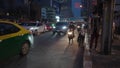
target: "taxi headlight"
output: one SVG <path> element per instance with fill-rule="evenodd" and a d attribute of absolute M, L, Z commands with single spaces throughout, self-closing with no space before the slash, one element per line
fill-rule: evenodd
<path fill-rule="evenodd" d="M 34 38 L 33 35 L 30 35 L 28 38 L 31 44 L 32 49 L 34 46 L 33 47 L 34 42 Z"/>

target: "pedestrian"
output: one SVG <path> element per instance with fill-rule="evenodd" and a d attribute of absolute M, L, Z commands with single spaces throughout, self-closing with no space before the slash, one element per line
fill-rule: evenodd
<path fill-rule="evenodd" d="M 99 31 L 100 27 L 99 29 L 100 25 L 99 22 L 100 24 L 100 22 L 98 14 L 94 12 L 94 14 L 93 12 L 94 16 L 91 21 L 91 33 L 90 46 L 90 50 L 91 52 L 92 48 L 95 50 L 96 50 L 98 42 L 99 35 Z M 94 48 L 92 47 L 94 46 Z M 93 44 L 94 42 L 94 45 Z"/>
<path fill-rule="evenodd" d="M 112 27 L 112 39 L 113 41 L 115 37 L 114 33 L 115 35 L 115 22 L 113 22 Z"/>

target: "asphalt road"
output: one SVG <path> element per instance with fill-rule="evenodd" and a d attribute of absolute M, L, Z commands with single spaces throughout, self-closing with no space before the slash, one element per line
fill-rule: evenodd
<path fill-rule="evenodd" d="M 18 56 L 16 56 L 0 64 L 0 68 L 83 68 L 83 48 L 79 47 L 76 40 L 77 34 L 76 35 L 74 39 L 74 42 L 70 44 L 69 45 L 67 35 L 65 35 L 59 36 L 55 34 L 56 35 L 52 35 L 52 33 L 51 32 L 47 32 L 45 33 L 44 33 L 38 36 L 35 36 L 34 48 L 32 48 L 30 52 L 26 57 L 22 57 L 22 58 Z"/>

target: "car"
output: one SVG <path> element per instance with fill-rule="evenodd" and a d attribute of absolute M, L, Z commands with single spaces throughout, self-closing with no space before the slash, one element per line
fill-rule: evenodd
<path fill-rule="evenodd" d="M 0 60 L 7 59 L 14 56 L 18 54 L 22 56 L 24 56 L 28 54 L 29 50 L 33 47 L 34 39 L 33 35 L 26 29 L 22 27 L 16 23 L 7 21 L 4 21 L 0 20 Z"/>
<path fill-rule="evenodd" d="M 25 28 L 30 31 L 32 31 L 30 32 L 34 35 L 39 35 L 41 31 L 42 33 L 43 29 L 44 28 L 42 28 L 40 23 L 32 22 L 22 22 L 18 24 L 22 26 Z"/>
<path fill-rule="evenodd" d="M 57 31 L 57 33 L 62 33 L 66 34 L 69 26 L 69 23 L 65 22 L 57 22 L 55 25 L 54 30 L 53 28 L 53 33 L 54 35 Z"/>
<path fill-rule="evenodd" d="M 52 24 L 50 23 L 46 24 L 45 23 L 45 28 L 47 31 L 51 31 L 53 28 L 52 29 Z"/>

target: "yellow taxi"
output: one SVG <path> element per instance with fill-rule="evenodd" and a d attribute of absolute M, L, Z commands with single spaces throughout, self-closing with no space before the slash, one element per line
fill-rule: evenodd
<path fill-rule="evenodd" d="M 27 55 L 30 49 L 33 45 L 34 39 L 32 34 L 29 33 L 31 32 L 27 30 L 14 22 L 6 21 L 4 21 L 0 20 L 0 60 L 12 57 L 18 54 L 21 54 L 19 55 L 23 56 Z"/>

